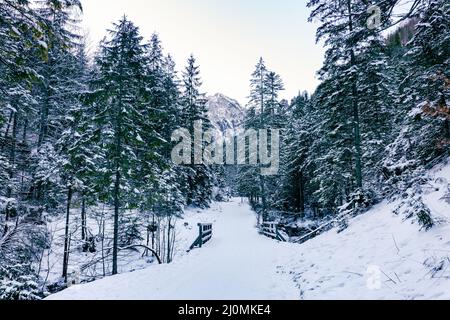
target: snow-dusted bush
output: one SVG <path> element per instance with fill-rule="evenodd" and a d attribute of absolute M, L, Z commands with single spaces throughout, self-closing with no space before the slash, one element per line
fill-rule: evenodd
<path fill-rule="evenodd" d="M 412 219 L 417 222 L 418 222 L 422 229 L 427 231 L 433 227 L 437 223 L 433 218 L 430 210 L 427 206 L 423 201 L 421 197 L 414 197 L 405 200 L 394 210 L 395 214 L 400 214 L 405 216 L 405 220 Z"/>
<path fill-rule="evenodd" d="M 44 297 L 44 293 L 42 289 L 42 283 L 30 264 L 15 264 L 13 265 L 0 265 L 0 300 L 39 300 Z"/>
<path fill-rule="evenodd" d="M 439 257 L 434 256 L 429 258 L 423 263 L 425 267 L 430 270 L 431 276 L 433 278 L 435 278 L 448 277 L 448 273 L 447 271 L 450 266 L 450 260 L 449 256 Z"/>
<path fill-rule="evenodd" d="M 0 195 L 0 215 L 8 216 L 10 218 L 16 217 L 17 216 L 18 208 L 18 204 L 17 199 L 13 198 L 9 198 L 1 197 Z"/>
<path fill-rule="evenodd" d="M 342 206 L 339 210 L 341 216 L 354 216 L 363 212 L 369 208 L 376 203 L 376 195 L 374 191 L 368 190 L 357 190 L 348 197 L 347 203 Z"/>
<path fill-rule="evenodd" d="M 141 232 L 141 225 L 138 217 L 132 216 L 126 216 L 122 218 L 120 224 L 121 227 L 119 233 L 119 246 L 124 247 L 132 245 L 139 243 L 144 239 Z"/>
<path fill-rule="evenodd" d="M 26 217 L 21 219 L 13 224 L 6 224 L 7 228 L 1 230 L 0 237 L 0 300 L 35 300 L 43 297 L 43 285 L 36 271 L 43 252 L 49 246 L 48 241 L 48 236 L 46 227 L 36 221 L 26 219 Z"/>

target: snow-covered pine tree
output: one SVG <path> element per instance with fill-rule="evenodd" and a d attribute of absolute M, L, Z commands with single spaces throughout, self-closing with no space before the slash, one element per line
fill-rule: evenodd
<path fill-rule="evenodd" d="M 30 6 L 30 1 L 9 1 L 0 3 L 0 88 L 1 92 L 0 103 L 1 107 L 0 114 L 0 124 L 3 128 L 0 140 L 0 152 L 4 154 L 10 164 L 7 173 L 10 181 L 0 186 L 0 192 L 9 197 L 18 197 L 23 190 L 23 183 L 17 179 L 17 172 L 23 169 L 23 159 L 19 159 L 21 149 L 30 149 L 30 145 L 26 145 L 26 136 L 29 120 L 32 116 L 36 101 L 31 89 L 31 84 L 36 81 L 39 77 L 35 62 L 40 61 L 46 56 L 48 46 L 43 34 L 44 30 L 48 30 L 48 33 L 56 33 L 58 30 L 51 30 L 44 18 L 40 16 L 36 10 Z"/>
<path fill-rule="evenodd" d="M 139 150 L 146 147 L 143 137 L 149 135 L 143 100 L 143 94 L 145 90 L 145 68 L 146 64 L 145 49 L 138 28 L 124 16 L 109 32 L 109 36 L 101 44 L 100 51 L 95 60 L 97 70 L 96 77 L 93 81 L 93 88 L 96 99 L 96 110 L 95 120 L 99 128 L 101 146 L 105 153 L 105 159 L 100 165 L 98 184 L 103 187 L 103 196 L 114 203 L 114 229 L 112 274 L 118 274 L 119 223 L 122 210 L 133 207 L 142 190 L 139 175 L 140 155 Z"/>
<path fill-rule="evenodd" d="M 187 61 L 187 65 L 182 74 L 182 88 L 180 97 L 182 108 L 180 120 L 180 125 L 187 127 L 193 134 L 195 127 L 195 123 L 201 121 L 202 125 L 202 131 L 206 132 L 212 128 L 212 126 L 207 116 L 206 101 L 205 96 L 201 91 L 201 85 L 200 70 L 193 55 L 191 55 Z M 213 190 L 214 176 L 214 172 L 211 167 L 205 164 L 197 164 L 192 154 L 192 165 L 186 166 L 186 175 L 187 182 L 186 186 L 187 200 L 187 204 L 202 207 L 208 207 L 211 200 Z M 195 139 L 193 139 L 192 150 L 198 150 L 203 155 L 204 144 L 200 145 L 195 145 Z"/>
<path fill-rule="evenodd" d="M 261 209 L 260 206 L 261 193 L 259 173 L 257 165 L 249 163 L 247 163 L 254 155 L 251 154 L 249 141 L 246 141 L 246 163 L 248 164 L 238 164 L 237 176 L 236 180 L 238 185 L 237 189 L 240 195 L 248 198 L 253 208 L 259 211 Z M 260 125 L 260 118 L 254 107 L 249 107 L 246 111 L 244 119 L 244 129 L 248 130 L 252 129 L 257 130 Z"/>
<path fill-rule="evenodd" d="M 31 1 L 24 0 L 1 1 L 0 6 L 0 67 L 2 70 L 2 78 L 8 76 L 11 82 L 12 78 L 19 79 L 36 80 L 38 74 L 34 65 L 28 64 L 29 60 L 25 56 L 26 51 L 25 48 L 34 48 L 39 54 L 40 58 L 45 58 L 48 50 L 48 44 L 45 38 L 45 32 L 51 31 L 51 27 L 43 17 L 37 12 L 35 7 L 31 5 Z M 77 0 L 63 2 L 56 0 L 52 2 L 59 3 L 60 10 L 69 6 L 81 6 Z M 1 85 L 2 94 L 8 93 Z"/>
<path fill-rule="evenodd" d="M 282 121 L 276 121 L 276 115 L 282 114 L 281 110 L 281 105 L 279 99 L 279 93 L 284 90 L 284 85 L 280 75 L 273 71 L 269 71 L 265 76 L 265 85 L 264 85 L 267 90 L 267 98 L 265 101 L 266 106 L 264 112 L 265 112 L 265 116 L 269 121 L 265 121 L 266 125 L 271 128 L 281 128 L 280 125 L 286 124 Z"/>
<path fill-rule="evenodd" d="M 66 218 L 63 265 L 63 278 L 67 281 L 69 262 L 69 256 L 70 228 L 71 224 L 70 217 L 70 211 L 72 204 L 72 198 L 76 193 L 81 201 L 81 240 L 87 241 L 87 205 L 98 201 L 99 186 L 95 184 L 95 178 L 100 169 L 99 165 L 103 160 L 105 156 L 100 144 L 98 127 L 93 118 L 95 114 L 92 104 L 88 104 L 89 88 L 91 77 L 88 67 L 84 44 L 80 45 L 74 58 L 74 68 L 72 72 L 72 77 L 75 100 L 71 106 L 65 111 L 65 129 L 54 145 L 59 156 L 60 175 L 66 191 Z"/>
<path fill-rule="evenodd" d="M 419 3 L 409 24 L 401 28 L 409 28 L 408 36 L 401 43 L 401 49 L 397 49 L 394 63 L 401 66 L 401 78 L 397 81 L 398 85 L 399 98 L 396 103 L 402 117 L 397 119 L 400 129 L 396 139 L 389 147 L 389 153 L 386 159 L 384 168 L 387 179 L 399 188 L 404 185 L 403 181 L 410 180 L 415 170 L 426 164 L 434 161 L 447 154 L 449 149 L 449 114 L 448 110 L 449 92 L 449 50 L 450 42 L 448 21 L 450 14 L 450 5 L 445 1 L 433 0 Z"/>
<path fill-rule="evenodd" d="M 370 195 L 379 194 L 373 201 L 379 200 L 382 195 L 384 186 L 382 182 L 383 172 L 383 162 L 387 155 L 387 147 L 395 138 L 395 113 L 399 112 L 395 106 L 395 100 L 398 94 L 395 78 L 392 74 L 394 66 L 390 64 L 386 52 L 386 48 L 385 39 L 379 35 L 373 34 L 367 41 L 367 47 L 361 51 L 359 59 L 361 64 L 364 68 L 357 76 L 360 116 L 361 138 L 362 144 L 363 174 L 366 178 L 364 188 Z"/>
<path fill-rule="evenodd" d="M 245 129 L 257 132 L 261 129 L 283 129 L 286 124 L 285 113 L 287 110 L 286 105 L 279 101 L 279 93 L 284 89 L 284 85 L 280 76 L 275 72 L 268 70 L 264 60 L 260 58 L 250 79 L 250 92 L 247 111 L 245 115 Z M 250 198 L 252 204 L 258 212 L 258 221 L 267 219 L 269 210 L 271 209 L 277 200 L 277 177 L 269 177 L 261 175 L 261 167 L 254 164 L 248 165 L 240 165 L 238 169 L 237 179 L 240 193 Z M 268 143 L 269 151 L 271 147 L 269 133 L 268 138 Z M 248 140 L 247 143 L 247 152 L 251 152 L 248 147 Z"/>
<path fill-rule="evenodd" d="M 287 113 L 289 110 L 289 105 L 287 101 L 280 101 L 279 95 L 284 90 L 284 84 L 280 75 L 273 71 L 268 71 L 264 80 L 264 86 L 267 92 L 266 98 L 264 104 L 263 128 L 269 129 L 267 145 L 270 151 L 272 147 L 271 140 L 272 134 L 272 130 L 281 130 L 281 136 L 280 147 L 282 147 L 284 143 L 284 138 L 286 134 L 287 117 Z M 275 175 L 267 176 L 261 176 L 261 178 L 264 183 L 265 194 L 266 212 L 263 217 L 266 221 L 268 213 L 267 211 L 279 205 L 277 201 L 281 198 L 280 194 L 281 190 L 279 187 L 280 171 Z M 259 136 L 259 140 L 263 137 Z"/>
<path fill-rule="evenodd" d="M 450 73 L 449 61 L 450 45 L 449 29 L 450 7 L 448 1 L 434 0 L 430 1 L 419 1 L 411 13 L 412 18 L 400 31 L 406 28 L 408 32 L 404 40 L 400 42 L 401 48 L 396 51 L 395 62 L 402 67 L 398 82 L 399 98 L 396 102 L 399 111 L 398 126 L 396 139 L 388 147 L 389 152 L 384 163 L 384 173 L 388 188 L 388 195 L 395 197 L 402 193 L 402 202 L 396 210 L 397 213 L 402 213 L 408 218 L 415 217 L 425 229 L 431 228 L 435 222 L 432 212 L 423 201 L 421 193 L 421 186 L 427 181 L 424 171 L 448 156 L 450 148 L 450 132 L 449 128 L 450 114 L 448 105 L 450 97 L 449 83 Z"/>
<path fill-rule="evenodd" d="M 148 133 L 140 138 L 146 143 L 139 150 L 139 164 L 138 169 L 142 178 L 140 182 L 144 188 L 140 200 L 140 209 L 144 211 L 152 211 L 158 192 L 155 188 L 155 181 L 159 179 L 161 173 L 164 169 L 168 162 L 166 157 L 167 153 L 167 146 L 170 139 L 167 132 L 170 125 L 169 119 L 173 106 L 173 101 L 167 99 L 165 89 L 166 69 L 162 46 L 157 34 L 153 34 L 149 43 L 145 48 L 144 53 L 146 57 L 144 69 L 145 71 L 145 91 L 143 91 L 143 102 L 145 106 L 142 110 L 142 114 L 145 118 L 143 130 Z"/>
<path fill-rule="evenodd" d="M 450 63 L 449 59 L 450 51 L 450 38 L 449 33 L 450 27 L 448 21 L 450 14 L 450 6 L 448 1 L 434 1 L 424 2 L 420 5 L 418 21 L 414 36 L 407 46 L 407 52 L 404 57 L 410 74 L 402 88 L 404 91 L 403 100 L 409 113 L 405 131 L 415 134 L 411 138 L 411 154 L 418 164 L 431 161 L 440 156 L 448 154 L 450 143 L 450 128 L 449 124 L 450 118 L 449 106 L 450 94 L 449 84 L 450 80 Z"/>
<path fill-rule="evenodd" d="M 267 80 L 267 76 L 269 72 L 262 57 L 261 57 L 256 66 L 254 71 L 251 76 L 250 83 L 250 91 L 248 107 L 251 111 L 248 113 L 249 117 L 246 122 L 246 129 L 252 129 L 258 131 L 259 129 L 268 128 L 268 124 L 266 124 L 266 108 L 270 93 L 269 89 L 267 87 L 268 82 Z M 261 223 L 261 219 L 266 220 L 268 206 L 267 201 L 266 184 L 265 177 L 256 172 L 259 168 L 255 166 L 248 168 L 250 172 L 254 171 L 259 182 L 260 190 L 258 193 L 258 197 L 261 201 L 261 210 L 258 209 L 258 224 Z"/>
<path fill-rule="evenodd" d="M 172 132 L 178 128 L 178 121 L 181 115 L 180 111 L 178 82 L 176 78 L 175 64 L 170 56 L 164 56 L 161 43 L 157 34 L 153 34 L 147 50 L 147 81 L 146 100 L 147 108 L 146 115 L 148 119 L 147 124 L 154 133 L 143 138 L 148 146 L 146 154 L 141 162 L 142 175 L 144 182 L 144 191 L 141 198 L 140 210 L 144 212 L 144 216 L 151 217 L 151 221 L 145 221 L 150 228 L 155 218 L 159 219 L 166 218 L 170 220 L 172 216 L 180 215 L 186 202 L 182 191 L 183 179 L 179 179 L 182 170 L 173 164 L 170 157 L 172 148 L 171 138 Z M 169 239 L 173 230 L 172 228 L 167 235 Z M 170 261 L 166 255 L 162 260 Z"/>
<path fill-rule="evenodd" d="M 316 136 L 311 146 L 311 151 L 313 155 L 314 169 L 312 183 L 317 186 L 314 195 L 320 208 L 325 212 L 331 212 L 336 208 L 343 204 L 353 188 L 354 184 L 353 145 L 354 147 L 353 123 L 351 115 L 351 108 L 347 107 L 352 104 L 350 98 L 351 96 L 351 87 L 343 85 L 335 80 L 341 78 L 337 77 L 332 79 L 325 81 L 319 86 L 312 98 L 312 102 L 319 115 L 317 118 L 319 124 L 315 132 Z"/>
<path fill-rule="evenodd" d="M 311 194 L 307 192 L 309 183 L 311 179 L 313 170 L 312 165 L 314 163 L 311 151 L 312 142 L 315 139 L 314 134 L 317 127 L 314 110 L 310 107 L 312 106 L 309 95 L 305 92 L 294 98 L 290 105 L 290 109 L 287 115 L 290 120 L 285 123 L 287 127 L 283 136 L 283 141 L 281 153 L 282 157 L 280 173 L 279 194 L 278 207 L 283 211 L 299 213 L 302 217 L 305 213 L 306 205 L 313 203 Z"/>
<path fill-rule="evenodd" d="M 48 41 L 48 51 L 44 61 L 37 61 L 37 69 L 41 77 L 34 89 L 36 94 L 39 107 L 35 119 L 30 125 L 38 129 L 36 152 L 32 154 L 32 173 L 30 191 L 34 200 L 43 204 L 50 208 L 56 208 L 63 200 L 60 196 L 64 186 L 59 184 L 58 169 L 55 164 L 59 162 L 58 153 L 54 150 L 56 142 L 69 123 L 68 111 L 74 105 L 78 105 L 80 83 L 72 78 L 77 71 L 77 65 L 75 53 L 76 47 L 80 43 L 80 38 L 73 30 L 79 22 L 74 13 L 72 6 L 66 6 L 72 1 L 37 1 L 37 10 L 51 28 L 46 34 Z"/>
<path fill-rule="evenodd" d="M 63 60 L 71 54 L 71 43 L 72 35 L 65 28 L 74 7 L 81 8 L 79 1 L 62 1 L 56 0 L 43 2 L 19 1 L 12 0 L 0 2 L 0 67 L 1 71 L 0 82 L 2 115 L 7 114 L 7 122 L 2 124 L 1 159 L 5 153 L 7 161 L 3 166 L 6 170 L 8 181 L 1 181 L 0 194 L 9 196 L 7 213 L 14 213 L 14 223 L 6 225 L 0 232 L 0 263 L 3 267 L 2 296 L 9 299 L 32 299 L 42 295 L 42 284 L 37 274 L 39 257 L 48 245 L 48 233 L 41 213 L 43 209 L 32 205 L 46 205 L 48 209 L 54 205 L 49 202 L 34 202 L 29 192 L 38 180 L 52 181 L 54 188 L 48 190 L 48 194 L 57 194 L 60 190 L 58 186 L 58 172 L 55 165 L 60 157 L 49 145 L 38 150 L 38 141 L 33 138 L 38 136 L 37 108 L 42 106 L 42 90 L 50 74 L 45 72 L 51 61 L 56 65 L 65 67 L 53 69 L 55 79 L 60 76 L 59 82 L 54 80 L 55 90 L 66 88 L 60 93 L 59 102 L 61 109 L 51 115 L 55 120 L 52 132 L 61 134 L 63 125 L 59 121 L 64 118 L 63 108 L 76 100 L 68 75 L 71 71 L 73 59 Z M 53 134 L 51 142 L 56 142 L 59 134 Z M 31 157 L 32 149 L 35 156 Z M 5 104 L 9 107 L 3 110 Z M 32 179 L 33 174 L 38 179 Z"/>
<path fill-rule="evenodd" d="M 381 121 L 385 122 L 388 117 L 386 113 L 389 99 L 385 95 L 389 90 L 383 80 L 387 77 L 383 72 L 386 65 L 386 59 L 383 54 L 383 44 L 377 29 L 369 28 L 367 24 L 370 17 L 368 2 L 359 0 L 329 1 L 311 0 L 307 5 L 313 9 L 310 20 L 317 19 L 322 23 L 317 32 L 317 41 L 324 40 L 327 48 L 324 65 L 320 73 L 323 81 L 317 92 L 318 101 L 323 112 L 322 136 L 331 138 L 327 141 L 316 146 L 316 151 L 321 155 L 319 159 L 322 163 L 318 165 L 316 180 L 321 186 L 318 193 L 321 204 L 334 208 L 348 201 L 354 196 L 360 198 L 361 192 L 369 185 L 368 178 L 364 178 L 365 168 L 372 168 L 372 161 L 377 161 L 367 143 L 380 145 L 380 149 L 388 143 L 370 136 L 374 125 L 371 117 L 375 115 Z M 375 2 L 383 12 L 388 12 L 391 4 L 384 1 Z M 385 18 L 381 24 L 388 23 Z M 377 107 L 373 108 L 374 103 Z"/>

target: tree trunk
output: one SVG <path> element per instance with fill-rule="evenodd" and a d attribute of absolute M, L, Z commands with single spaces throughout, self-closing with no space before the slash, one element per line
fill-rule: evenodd
<path fill-rule="evenodd" d="M 148 227 L 147 226 L 146 237 L 146 246 L 149 247 L 150 245 L 150 231 Z M 148 250 L 145 250 L 143 256 L 147 256 L 148 258 Z"/>
<path fill-rule="evenodd" d="M 9 171 L 9 177 L 11 183 L 14 177 L 15 173 L 15 169 L 16 147 L 17 125 L 18 115 L 17 117 L 17 112 L 12 113 L 11 115 L 13 123 L 12 142 L 10 153 L 10 163 L 11 167 Z M 7 191 L 7 198 L 11 198 L 12 196 L 13 191 L 11 186 L 8 186 Z M 5 213 L 5 221 L 8 222 L 10 217 L 10 213 L 8 208 Z M 5 235 L 8 230 L 8 225 L 6 222 L 4 230 Z M 9 128 L 6 130 L 9 131 Z"/>
<path fill-rule="evenodd" d="M 260 123 L 261 129 L 264 129 L 265 122 L 264 119 L 265 108 L 264 103 L 265 103 L 264 94 L 264 74 L 261 72 L 260 84 L 261 88 L 261 93 L 260 91 L 261 99 L 261 116 Z M 267 210 L 266 201 L 265 179 L 263 175 L 260 175 L 261 187 L 262 210 L 262 217 L 263 221 L 265 221 L 267 212 L 265 211 Z M 258 222 L 258 226 L 260 226 L 261 222 L 259 217 Z"/>
<path fill-rule="evenodd" d="M 81 221 L 82 227 L 81 225 L 82 237 L 82 241 L 86 241 L 87 235 L 87 230 L 86 211 L 86 203 L 85 196 L 83 193 L 82 198 L 82 202 L 81 217 Z"/>
<path fill-rule="evenodd" d="M 162 236 L 161 243 L 162 241 L 161 255 L 163 258 L 164 259 L 165 259 L 166 253 L 166 235 L 165 230 L 166 229 L 162 230 Z"/>
<path fill-rule="evenodd" d="M 115 135 L 115 142 L 116 146 L 114 163 L 115 167 L 114 199 L 114 220 L 113 243 L 113 257 L 112 274 L 115 275 L 118 273 L 118 254 L 119 250 L 118 246 L 119 228 L 120 192 L 120 184 L 121 176 L 120 172 L 122 148 L 122 130 L 123 90 L 124 90 L 122 77 L 123 73 L 123 57 L 121 57 L 119 65 L 119 84 L 118 103 L 116 112 Z M 121 54 L 124 50 L 124 42 L 121 45 Z"/>
<path fill-rule="evenodd" d="M 106 275 L 106 267 L 105 263 L 104 248 L 105 230 L 105 226 L 106 222 L 103 216 L 102 215 L 102 236 L 101 240 L 102 256 L 102 265 L 103 277 L 107 276 Z M 101 214 L 103 215 L 103 213 Z"/>
<path fill-rule="evenodd" d="M 303 171 L 300 171 L 299 176 L 299 210 L 302 218 L 304 218 L 305 214 L 305 186 L 304 175 Z"/>
<path fill-rule="evenodd" d="M 4 137 L 5 139 L 6 140 L 9 134 L 9 132 L 13 119 L 15 112 L 16 111 L 12 110 L 11 109 L 10 114 L 7 126 L 6 128 Z"/>
<path fill-rule="evenodd" d="M 355 176 L 357 188 L 362 189 L 363 185 L 362 174 L 362 157 L 361 144 L 360 121 L 359 114 L 358 97 L 358 93 L 357 88 L 356 79 L 353 79 L 352 90 L 352 106 L 353 116 L 354 128 L 355 164 Z M 347 0 L 348 11 L 349 19 L 349 30 L 351 34 L 353 31 L 353 25 L 351 5 L 351 1 Z M 356 66 L 356 60 L 354 52 L 352 48 L 350 51 L 351 64 L 352 68 Z"/>
<path fill-rule="evenodd" d="M 10 183 L 14 179 L 15 173 L 16 151 L 17 128 L 18 126 L 18 117 L 17 112 L 14 112 L 13 116 L 13 120 L 12 127 L 13 125 L 12 134 L 11 141 L 12 141 L 9 160 L 11 168 L 10 169 L 9 175 Z M 7 198 L 11 198 L 13 193 L 12 186 L 8 186 L 7 191 Z M 9 215 L 8 216 L 8 211 L 7 209 L 6 221 L 8 221 Z"/>
<path fill-rule="evenodd" d="M 155 249 L 155 232 L 157 232 L 153 230 L 152 233 L 152 244 L 151 248 L 154 249 Z M 153 212 L 152 217 L 152 226 L 155 226 L 156 225 L 155 220 L 155 215 Z"/>
<path fill-rule="evenodd" d="M 117 119 L 116 136 L 116 148 L 115 171 L 115 175 L 114 198 L 114 224 L 113 247 L 113 267 L 112 274 L 115 275 L 118 273 L 118 246 L 119 228 L 120 194 L 120 182 L 121 178 L 120 169 L 120 161 L 122 144 L 121 141 L 121 131 L 122 123 L 121 125 L 122 118 L 121 120 L 122 107 L 120 103 L 119 107 Z"/>
<path fill-rule="evenodd" d="M 262 218 L 263 222 L 267 220 L 267 206 L 266 191 L 265 178 L 262 174 L 261 176 L 261 190 L 262 208 Z"/>
<path fill-rule="evenodd" d="M 40 110 L 39 134 L 38 141 L 38 147 L 41 147 L 47 135 L 48 131 L 48 117 L 49 113 L 50 95 L 50 90 L 47 85 L 46 90 L 46 97 L 44 102 Z"/>
<path fill-rule="evenodd" d="M 26 141 L 28 128 L 29 121 L 27 116 L 25 114 L 25 120 L 23 128 L 22 139 L 22 143 L 25 144 L 27 143 L 27 139 Z"/>
<path fill-rule="evenodd" d="M 67 284 L 68 277 L 68 273 L 69 253 L 69 236 L 70 238 L 69 232 L 70 216 L 70 212 L 72 197 L 72 186 L 68 186 L 67 197 L 66 217 L 65 232 L 64 250 L 63 265 L 63 272 L 62 276 Z"/>
<path fill-rule="evenodd" d="M 167 262 L 168 264 L 171 263 L 171 242 L 170 238 L 171 228 L 171 218 L 168 219 L 168 224 L 167 241 Z"/>
<path fill-rule="evenodd" d="M 113 247 L 113 267 L 112 274 L 115 275 L 118 273 L 118 253 L 119 219 L 119 214 L 120 202 L 119 198 L 120 194 L 120 173 L 118 169 L 116 171 L 115 183 L 114 194 L 114 224 Z"/>

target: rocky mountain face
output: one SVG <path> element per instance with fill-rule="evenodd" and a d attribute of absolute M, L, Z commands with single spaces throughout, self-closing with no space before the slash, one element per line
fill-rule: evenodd
<path fill-rule="evenodd" d="M 219 93 L 208 97 L 207 100 L 208 115 L 210 120 L 217 130 L 223 133 L 230 131 L 234 132 L 238 129 L 242 127 L 244 119 L 245 113 L 244 109 L 237 101 Z"/>

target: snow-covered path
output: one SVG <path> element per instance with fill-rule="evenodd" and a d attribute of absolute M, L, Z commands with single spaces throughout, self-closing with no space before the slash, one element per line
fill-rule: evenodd
<path fill-rule="evenodd" d="M 290 276 L 280 271 L 282 266 L 287 262 L 292 253 L 292 244 L 278 242 L 259 235 L 255 227 L 256 221 L 255 215 L 247 204 L 242 204 L 237 200 L 229 203 L 222 203 L 222 213 L 214 225 L 213 239 L 201 249 L 197 249 L 168 265 L 152 266 L 143 270 L 107 278 L 88 284 L 72 287 L 58 294 L 49 297 L 49 299 L 132 299 L 140 300 L 147 299 L 157 300 L 164 299 L 212 300 L 218 299 L 227 300 L 300 299 L 300 292 Z"/>

